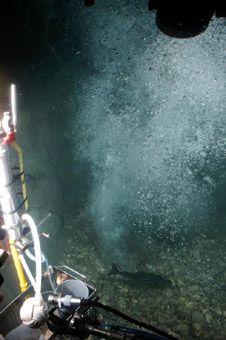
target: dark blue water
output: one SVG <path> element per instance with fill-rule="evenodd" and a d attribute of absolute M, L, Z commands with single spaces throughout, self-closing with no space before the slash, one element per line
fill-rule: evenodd
<path fill-rule="evenodd" d="M 155 13 L 148 12 L 145 4 L 137 1 L 99 1 L 95 7 L 85 8 L 82 2 L 46 2 L 22 8 L 26 20 L 18 24 L 21 30 L 23 46 L 13 46 L 19 53 L 14 75 L 12 70 L 10 75 L 17 80 L 19 91 L 19 120 L 18 139 L 24 148 L 26 168 L 31 177 L 28 183 L 31 211 L 36 219 L 41 220 L 50 210 L 52 215 L 44 229 L 51 234 L 51 239 L 43 242 L 43 247 L 53 263 L 65 263 L 84 273 L 95 283 L 103 300 L 145 321 L 150 322 L 185 339 L 224 339 L 226 310 L 225 299 L 225 270 L 226 174 L 225 148 L 226 144 L 226 127 L 225 20 L 219 18 L 211 21 L 206 31 L 193 38 L 179 39 L 168 36 L 159 31 L 155 23 Z M 163 275 L 172 281 L 172 286 L 162 289 L 148 289 L 140 283 L 132 284 L 108 275 L 112 263 L 117 263 L 122 269 L 132 272 L 139 270 Z"/>

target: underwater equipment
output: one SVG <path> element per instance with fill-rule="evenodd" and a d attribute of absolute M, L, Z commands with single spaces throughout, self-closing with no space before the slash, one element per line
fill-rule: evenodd
<path fill-rule="evenodd" d="M 148 7 L 149 11 L 156 10 L 156 24 L 159 29 L 165 34 L 173 37 L 182 38 L 187 38 L 195 36 L 200 34 L 206 30 L 211 20 L 215 17 L 226 17 L 226 5 L 225 1 L 221 1 L 189 0 L 149 0 Z"/>
<path fill-rule="evenodd" d="M 152 326 L 134 319 L 112 307 L 101 303 L 96 295 L 96 290 L 84 280 L 84 276 L 75 271 L 76 276 L 80 275 L 82 280 L 75 276 L 71 279 L 68 280 L 68 275 L 64 276 L 65 281 L 61 282 L 54 294 L 48 296 L 48 305 L 53 307 L 48 310 L 47 322 L 48 328 L 56 334 L 77 336 L 83 339 L 91 335 L 109 339 L 176 339 L 176 338 Z M 100 310 L 105 310 L 131 323 L 148 330 L 148 331 L 130 328 L 123 326 L 106 324 L 100 321 L 100 315 L 97 314 L 97 308 Z M 65 267 L 64 272 L 66 274 L 65 268 L 67 271 L 69 268 Z M 73 269 L 69 270 L 73 273 Z"/>
<path fill-rule="evenodd" d="M 139 321 L 115 309 L 100 302 L 96 294 L 96 290 L 92 285 L 88 284 L 85 276 L 66 266 L 49 266 L 48 261 L 41 250 L 38 228 L 50 215 L 49 213 L 37 226 L 33 219 L 28 213 L 27 197 L 23 165 L 22 150 L 18 145 L 14 148 L 19 156 L 19 168 L 20 172 L 18 176 L 13 176 L 10 164 L 10 157 L 9 148 L 15 144 L 16 123 L 17 119 L 16 108 L 16 94 L 15 85 L 11 85 L 11 112 L 5 112 L 1 121 L 0 142 L 0 202 L 2 218 L 2 228 L 6 233 L 5 238 L 9 240 L 10 249 L 8 251 L 0 250 L 0 267 L 9 255 L 13 260 L 15 268 L 19 281 L 21 292 L 13 301 L 0 312 L 0 332 L 4 335 L 19 326 L 22 320 L 24 325 L 30 328 L 40 328 L 46 326 L 53 332 L 54 340 L 59 335 L 78 337 L 84 339 L 91 335 L 108 339 L 176 339 L 176 338 L 152 326 Z M 114 325 L 104 322 L 99 310 L 111 313 L 124 320 L 137 326 L 139 328 L 131 328 L 126 325 Z M 14 185 L 19 178 L 21 182 L 23 197 L 21 202 L 17 201 Z M 35 274 L 34 276 L 26 260 L 25 255 L 35 262 Z M 45 262 L 46 266 L 44 273 L 42 266 Z M 30 252 L 30 248 L 34 249 L 34 254 Z M 135 276 L 130 273 L 124 272 L 128 275 Z"/>
<path fill-rule="evenodd" d="M 217 0 L 213 1 L 198 0 L 148 0 L 148 10 L 151 11 L 156 10 L 156 24 L 160 31 L 169 36 L 180 38 L 187 38 L 195 36 L 200 34 L 206 30 L 211 20 L 215 17 L 226 17 L 226 1 Z M 95 0 L 83 0 L 86 7 L 94 6 Z"/>
<path fill-rule="evenodd" d="M 16 243 L 21 237 L 22 231 L 22 227 L 20 217 L 18 212 L 21 206 L 16 206 L 15 194 L 13 188 L 14 181 L 12 176 L 10 164 L 9 154 L 9 150 L 10 144 L 15 141 L 16 121 L 16 104 L 12 102 L 12 101 L 16 101 L 15 94 L 15 86 L 11 85 L 11 106 L 13 109 L 12 113 L 7 111 L 3 113 L 3 118 L 1 122 L 1 129 L 0 136 L 1 134 L 0 153 L 0 201 L 2 213 L 2 217 L 4 224 L 2 227 L 7 233 L 11 252 L 20 283 L 21 291 L 26 290 L 28 286 L 21 263 L 19 259 L 17 250 Z"/>
<path fill-rule="evenodd" d="M 15 142 L 16 124 L 17 120 L 16 89 L 15 85 L 11 85 L 10 91 L 11 111 L 3 112 L 3 118 L 1 122 L 1 129 L 0 133 L 1 137 L 0 150 L 0 200 L 3 223 L 2 228 L 6 231 L 10 247 L 10 251 L 15 267 L 20 284 L 20 288 L 22 292 L 27 290 L 28 284 L 25 273 L 26 272 L 28 277 L 34 286 L 35 292 L 35 297 L 31 300 L 26 301 L 27 306 L 29 301 L 31 302 L 30 311 L 32 316 L 30 322 L 35 323 L 34 315 L 43 314 L 43 312 L 34 313 L 34 308 L 38 308 L 43 311 L 44 305 L 41 294 L 41 254 L 39 238 L 35 224 L 32 218 L 27 214 L 20 216 L 20 212 L 23 206 L 27 210 L 28 206 L 27 204 L 26 189 L 24 181 L 24 174 L 22 162 L 22 150 Z M 23 229 L 24 225 L 28 225 L 28 226 L 33 238 L 35 252 L 36 272 L 36 279 L 34 280 L 25 259 L 24 260 L 23 253 L 24 240 Z M 9 148 L 14 143 L 14 148 L 18 154 L 20 172 L 19 176 L 21 180 L 22 188 L 24 199 L 20 204 L 17 203 L 13 185 L 17 177 L 13 178 L 10 163 Z M 25 317 L 27 323 L 27 314 Z M 25 315 L 23 311 L 22 315 Z"/>

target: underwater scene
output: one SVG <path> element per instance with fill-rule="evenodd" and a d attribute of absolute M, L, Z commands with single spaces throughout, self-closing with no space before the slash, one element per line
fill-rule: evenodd
<path fill-rule="evenodd" d="M 82 0 L 44 1 L 13 1 L 5 13 L 1 13 L 2 41 L 3 51 L 0 57 L 1 78 L 8 78 L 17 84 L 18 96 L 18 117 L 17 140 L 23 148 L 25 169 L 30 211 L 37 223 L 48 217 L 40 228 L 51 237 L 41 240 L 42 248 L 50 263 L 66 265 L 85 275 L 97 291 L 100 300 L 141 321 L 159 328 L 178 339 L 226 339 L 226 33 L 225 18 L 212 18 L 204 31 L 199 35 L 181 38 L 164 34 L 156 24 L 156 11 L 148 11 L 147 1 L 135 0 L 96 0 L 95 6 L 85 6 Z"/>

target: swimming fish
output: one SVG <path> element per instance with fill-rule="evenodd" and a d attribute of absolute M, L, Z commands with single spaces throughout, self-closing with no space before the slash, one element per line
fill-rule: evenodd
<path fill-rule="evenodd" d="M 150 288 L 162 288 L 171 286 L 171 281 L 167 279 L 163 276 L 158 274 L 147 272 L 142 271 L 132 272 L 124 271 L 119 269 L 116 264 L 112 264 L 112 267 L 109 273 L 109 275 L 118 275 L 120 276 L 127 281 L 134 284 L 147 287 Z"/>

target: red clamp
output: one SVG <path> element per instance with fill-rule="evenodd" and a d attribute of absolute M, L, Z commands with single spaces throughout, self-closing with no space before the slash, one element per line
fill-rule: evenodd
<path fill-rule="evenodd" d="M 13 142 L 13 140 L 14 142 L 16 138 L 15 136 L 15 132 L 13 131 L 9 132 L 8 132 L 5 137 L 2 138 L 2 144 L 9 144 Z"/>

